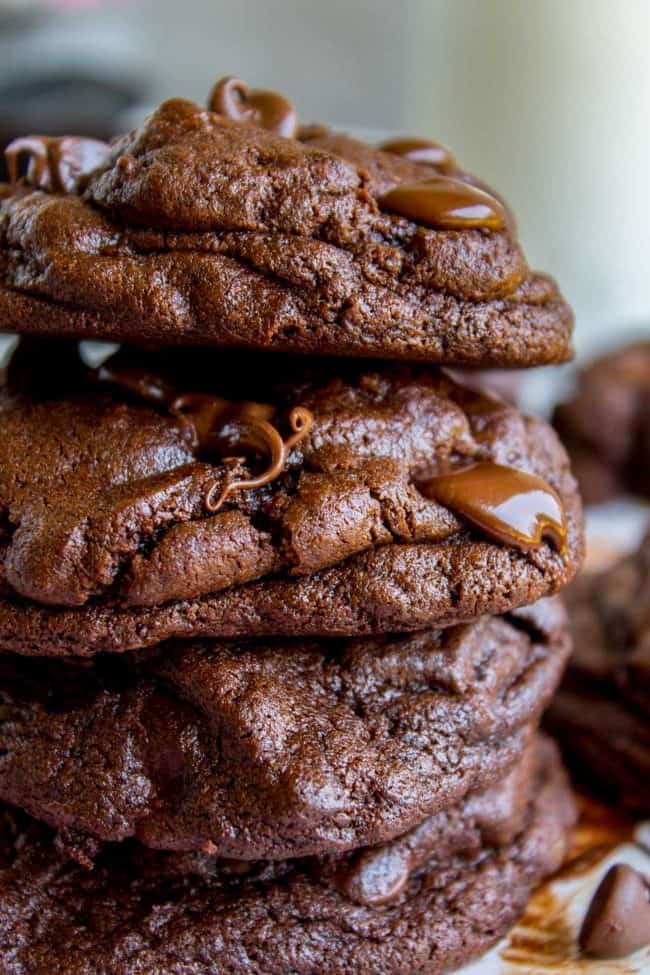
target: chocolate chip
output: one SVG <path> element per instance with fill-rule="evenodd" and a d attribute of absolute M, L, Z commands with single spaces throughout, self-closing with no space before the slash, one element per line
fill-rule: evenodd
<path fill-rule="evenodd" d="M 18 171 L 20 156 L 26 156 L 28 161 L 25 176 L 26 183 L 48 192 L 63 193 L 74 193 L 81 192 L 91 172 L 104 166 L 110 158 L 111 148 L 108 144 L 94 139 L 71 136 L 55 137 L 33 135 L 14 140 L 5 150 L 10 183 L 15 187 L 18 181 Z"/>
<path fill-rule="evenodd" d="M 298 127 L 298 115 L 291 101 L 284 96 L 276 92 L 252 89 L 240 79 L 233 77 L 226 77 L 218 81 L 212 91 L 209 101 L 210 110 L 235 120 L 252 122 L 278 135 L 295 139 Z"/>
<path fill-rule="evenodd" d="M 402 182 L 378 198 L 379 207 L 384 211 L 402 216 L 423 226 L 438 229 L 458 230 L 476 228 L 503 230 L 506 225 L 506 215 L 503 205 L 491 194 L 460 179 L 448 176 L 435 176 L 413 182 Z"/>
<path fill-rule="evenodd" d="M 582 926 L 579 937 L 580 947 L 584 953 L 599 958 L 617 958 L 624 957 L 650 944 L 650 884 L 638 871 L 624 864 L 617 864 L 609 870 L 600 884 L 592 900 Z"/>
<path fill-rule="evenodd" d="M 408 849 L 388 845 L 365 851 L 339 871 L 335 881 L 339 890 L 347 897 L 356 903 L 378 907 L 389 903 L 398 897 L 408 882 L 411 867 Z"/>

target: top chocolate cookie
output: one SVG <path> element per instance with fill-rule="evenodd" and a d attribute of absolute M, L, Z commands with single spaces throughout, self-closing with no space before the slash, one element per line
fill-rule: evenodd
<path fill-rule="evenodd" d="M 14 143 L 8 154 L 14 177 L 21 158 L 28 160 L 26 177 L 5 193 L 0 213 L 0 328 L 22 333 L 93 337 L 142 344 L 189 344 L 490 366 L 532 366 L 569 359 L 572 315 L 550 278 L 530 272 L 516 238 L 513 221 L 502 201 L 455 167 L 452 157 L 435 145 L 408 140 L 378 149 L 316 128 L 299 130 L 293 108 L 281 97 L 251 91 L 231 78 L 216 86 L 209 111 L 182 99 L 165 102 L 140 129 L 107 146 L 86 140 L 29 138 Z"/>

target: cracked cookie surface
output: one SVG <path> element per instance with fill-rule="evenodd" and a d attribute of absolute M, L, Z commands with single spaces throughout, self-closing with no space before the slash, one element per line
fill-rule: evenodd
<path fill-rule="evenodd" d="M 548 599 L 503 618 L 485 617 L 475 623 L 412 635 L 351 640 L 172 643 L 130 658 L 98 658 L 94 666 L 0 656 L 0 798 L 57 827 L 111 841 L 133 836 L 158 849 L 210 850 L 225 857 L 274 859 L 343 850 L 378 842 L 403 832 L 429 814 L 457 802 L 465 793 L 497 782 L 525 748 L 560 678 L 570 650 L 566 616 L 558 599 Z"/>
<path fill-rule="evenodd" d="M 162 854 L 129 842 L 105 847 L 91 871 L 70 861 L 56 848 L 48 829 L 6 808 L 0 828 L 0 960 L 7 975 L 40 975 L 54 968 L 61 975 L 119 975 L 171 973 L 287 975 L 342 975 L 352 970 L 362 975 L 433 975 L 452 970 L 486 950 L 515 922 L 535 885 L 559 866 L 568 849 L 575 810 L 565 777 L 553 748 L 543 741 L 530 761 L 490 793 L 475 796 L 388 845 L 357 852 L 350 857 L 247 864 L 202 855 Z"/>
<path fill-rule="evenodd" d="M 70 335 L 135 343 L 215 345 L 289 352 L 420 360 L 435 363 L 492 366 L 529 366 L 566 360 L 571 354 L 572 313 L 549 277 L 529 271 L 510 220 L 502 229 L 435 229 L 380 209 L 381 199 L 391 187 L 440 175 L 439 170 L 331 133 L 304 140 L 281 138 L 261 128 L 224 118 L 187 101 L 166 102 L 142 127 L 114 144 L 104 167 L 90 174 L 82 195 L 41 192 L 21 185 L 0 205 L 0 327 L 25 334 Z"/>
<path fill-rule="evenodd" d="M 198 439 L 203 413 L 192 419 L 132 395 L 133 361 L 124 350 L 106 364 L 109 382 L 79 364 L 74 347 L 26 342 L 11 361 L 0 404 L 0 647 L 28 654 L 87 654 L 151 645 L 173 636 L 350 635 L 445 625 L 511 609 L 556 591 L 572 577 L 582 557 L 582 522 L 579 500 L 565 455 L 553 432 L 541 421 L 522 417 L 512 406 L 458 385 L 438 369 L 329 362 L 181 351 L 137 360 L 140 380 L 144 364 L 170 375 L 179 390 L 207 394 L 208 403 L 251 412 L 268 417 L 261 421 L 224 422 L 217 432 Z M 567 549 L 563 557 L 548 539 L 525 551 L 495 540 L 423 493 L 418 486 L 443 471 L 484 460 L 542 477 L 564 509 Z M 254 458 L 232 461 L 222 455 L 260 447 L 253 434 L 285 426 L 287 415 L 297 407 L 309 414 L 311 427 L 288 451 L 272 479 L 259 488 L 233 491 L 216 513 L 206 508 L 206 496 L 233 478 L 250 476 Z"/>

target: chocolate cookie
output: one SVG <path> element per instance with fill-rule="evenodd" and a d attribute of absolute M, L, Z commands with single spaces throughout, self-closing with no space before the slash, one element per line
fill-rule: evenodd
<path fill-rule="evenodd" d="M 575 649 L 564 685 L 552 705 L 548 719 L 550 727 L 559 738 L 579 777 L 606 795 L 615 796 L 619 804 L 644 813 L 650 812 L 650 539 L 648 535 L 638 551 L 602 574 L 582 578 L 569 589 L 569 602 Z"/>
<path fill-rule="evenodd" d="M 508 611 L 557 590 L 573 576 L 583 553 L 580 503 L 564 452 L 551 429 L 538 420 L 526 419 L 508 405 L 462 387 L 435 369 L 330 363 L 188 351 L 134 360 L 124 351 L 93 372 L 82 366 L 73 348 L 24 344 L 12 361 L 0 405 L 0 647 L 26 654 L 90 655 L 103 650 L 121 651 L 154 644 L 173 636 L 342 635 L 419 629 Z"/>
<path fill-rule="evenodd" d="M 628 491 L 650 497 L 650 342 L 627 346 L 596 361 L 579 373 L 574 398 L 556 408 L 554 422 L 569 452 L 584 500 L 590 503 L 598 503 Z"/>
<path fill-rule="evenodd" d="M 514 923 L 535 884 L 562 863 L 575 813 L 566 781 L 555 754 L 543 746 L 538 753 L 538 774 L 528 777 L 525 804 L 511 780 L 493 793 L 468 800 L 460 809 L 440 816 L 387 846 L 358 852 L 345 858 L 249 864 L 221 862 L 210 856 L 154 853 L 129 842 L 105 848 L 92 871 L 64 860 L 46 828 L 6 808 L 0 835 L 0 963 L 6 975 L 121 975 L 171 973 L 286 975 L 287 971 L 304 975 L 434 975 L 457 967 L 485 950 Z"/>
<path fill-rule="evenodd" d="M 563 671 L 570 645 L 564 610 L 558 600 L 545 600 L 505 618 L 486 617 L 475 623 L 405 637 L 366 638 L 354 641 L 222 643 L 204 641 L 162 646 L 154 657 L 98 659 L 95 667 L 0 657 L 0 798 L 59 828 L 77 830 L 105 841 L 135 836 L 145 844 L 164 849 L 208 850 L 226 857 L 275 859 L 355 848 L 402 834 L 426 815 L 457 802 L 468 791 L 497 782 L 530 739 Z"/>
<path fill-rule="evenodd" d="M 6 192 L 0 211 L 0 328 L 13 332 L 109 339 L 141 344 L 188 344 L 488 366 L 530 366 L 567 360 L 571 354 L 572 314 L 550 278 L 530 272 L 517 242 L 510 216 L 500 200 L 446 161 L 416 162 L 393 147 L 388 153 L 343 137 L 302 133 L 254 113 L 243 116 L 218 97 L 211 113 L 188 101 L 168 101 L 138 130 L 101 151 L 81 140 L 28 139 L 13 145 L 9 158 L 16 173 L 20 156 L 28 157 L 27 183 Z"/>

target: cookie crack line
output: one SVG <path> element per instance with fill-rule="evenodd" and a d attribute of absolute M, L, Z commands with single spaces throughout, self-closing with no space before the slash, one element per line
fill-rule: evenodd
<path fill-rule="evenodd" d="M 262 235 L 260 231 L 239 229 L 220 229 L 198 233 L 169 230 L 155 231 L 140 231 L 134 227 L 123 230 L 115 224 L 116 233 L 129 256 L 167 256 L 175 253 L 199 256 L 220 256 L 229 259 L 256 274 L 307 294 L 315 285 L 330 286 L 334 297 L 340 291 L 340 283 L 328 277 L 324 270 L 319 271 L 313 267 L 312 255 L 305 251 L 284 268 L 280 263 L 277 267 L 266 266 L 247 254 L 244 245 L 254 243 L 262 238 L 279 245 L 308 243 L 302 234 L 295 231 L 268 232 Z M 424 284 L 408 279 L 413 269 L 405 267 L 394 283 L 386 280 L 380 266 L 372 263 L 361 265 L 355 272 L 368 286 L 398 297 L 404 297 L 404 293 L 417 294 L 423 299 L 428 295 Z M 332 264 L 337 257 L 354 253 L 326 239 L 315 238 L 312 242 L 326 249 Z M 462 299 L 469 304 L 479 305 L 488 301 L 488 296 L 459 295 L 440 286 L 435 294 Z M 501 302 L 519 304 L 521 300 L 520 289 L 514 289 L 500 297 Z M 342 310 L 355 296 L 355 289 L 351 287 L 338 298 Z M 297 278 L 295 270 L 298 262 L 305 272 Z M 159 246 L 153 236 L 163 236 L 163 246 Z M 540 282 L 549 279 L 542 275 L 535 275 Z M 110 248 L 104 256 L 115 256 Z M 185 237 L 192 243 L 184 244 Z"/>
<path fill-rule="evenodd" d="M 150 244 L 139 248 L 132 229 L 121 233 L 121 238 L 129 256 L 146 258 L 151 256 L 166 257 L 177 253 L 200 257 L 223 257 L 248 270 L 252 274 L 286 290 L 287 295 L 302 297 L 304 321 L 299 323 L 277 323 L 277 332 L 298 327 L 316 327 L 323 322 L 314 314 L 308 319 L 309 309 L 308 300 L 316 285 L 330 286 L 333 293 L 327 315 L 328 322 L 341 328 L 348 322 L 350 308 L 358 302 L 360 287 L 338 297 L 336 280 L 330 280 L 326 277 L 318 281 L 296 281 L 292 273 L 295 268 L 295 263 L 283 273 L 281 269 L 262 265 L 222 240 L 225 235 L 236 235 L 245 241 L 248 235 L 255 236 L 256 232 L 220 230 L 214 232 L 216 244 L 224 243 L 224 247 L 173 246 L 165 239 L 165 246 L 160 248 Z M 416 295 L 424 303 L 427 296 L 427 289 L 408 280 L 408 270 L 404 272 L 407 277 L 398 279 L 392 287 L 388 282 L 378 283 L 376 272 L 372 274 L 372 268 L 361 267 L 358 272 L 363 283 L 372 291 L 402 299 L 406 297 L 405 292 L 412 297 Z M 486 296 L 468 297 L 440 288 L 433 293 L 441 297 L 455 299 L 459 305 L 480 308 L 490 303 Z M 517 308 L 526 307 L 527 303 L 522 301 L 516 290 L 500 298 L 502 312 L 509 303 Z M 305 240 L 298 232 L 289 233 L 265 235 L 282 246 L 288 239 L 298 243 Z M 324 247 L 331 248 L 341 255 L 345 255 L 349 252 L 327 241 L 319 241 Z M 175 245 L 184 235 L 177 231 L 165 231 L 165 237 L 171 237 Z M 109 253 L 100 256 L 108 258 L 116 256 Z M 559 296 L 555 295 L 549 301 L 558 300 Z M 40 297 L 48 297 L 47 293 L 42 293 Z"/>

